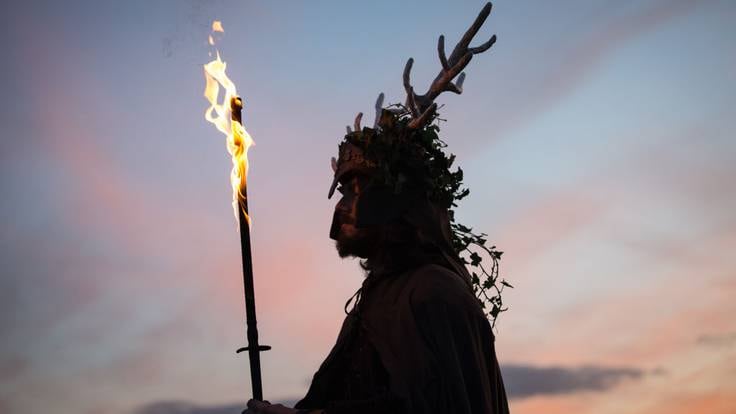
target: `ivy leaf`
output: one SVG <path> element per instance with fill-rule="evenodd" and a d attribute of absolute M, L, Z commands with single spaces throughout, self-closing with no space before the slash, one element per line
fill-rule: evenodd
<path fill-rule="evenodd" d="M 456 224 L 456 228 L 461 232 L 463 233 L 467 233 L 471 231 L 471 228 L 465 226 L 461 224 Z"/>
<path fill-rule="evenodd" d="M 472 266 L 477 266 L 482 260 L 482 259 L 476 252 L 472 252 L 470 256 Z"/>
<path fill-rule="evenodd" d="M 489 278 L 489 279 L 484 280 L 483 284 L 483 288 L 487 290 L 492 288 L 493 284 L 493 280 Z"/>

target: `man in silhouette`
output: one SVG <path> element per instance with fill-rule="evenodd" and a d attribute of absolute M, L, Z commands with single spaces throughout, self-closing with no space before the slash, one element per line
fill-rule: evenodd
<path fill-rule="evenodd" d="M 488 297 L 486 290 L 496 286 L 496 262 L 501 253 L 485 246 L 485 238 L 454 222 L 452 208 L 469 192 L 461 188 L 462 170 L 450 171 L 455 156 L 443 153 L 444 142 L 437 135 L 439 128 L 431 122 L 437 117 L 436 97 L 443 92 L 461 93 L 465 67 L 474 56 L 488 50 L 496 41 L 495 35 L 479 46 L 470 48 L 470 43 L 492 10 L 488 2 L 447 58 L 444 48 L 444 35 L 439 38 L 438 51 L 442 68 L 424 95 L 416 95 L 409 78 L 414 59 L 408 59 L 403 76 L 407 95 L 406 104 L 382 109 L 383 93 L 376 104 L 377 114 L 373 128 L 360 128 L 361 113 L 339 147 L 339 157 L 331 162 L 335 173 L 329 196 L 337 189 L 342 195 L 335 208 L 330 234 L 341 257 L 358 257 L 367 275 L 361 287 L 345 306 L 346 316 L 335 345 L 314 376 L 306 396 L 292 408 L 252 400 L 248 402 L 248 413 L 282 414 L 293 413 L 407 413 L 508 414 L 508 403 L 494 347 L 492 327 L 476 293 L 490 299 L 493 319 L 501 310 L 500 289 L 496 288 L 498 296 Z M 494 262 L 490 275 L 482 269 L 471 277 L 464 265 L 478 266 L 481 257 L 471 251 L 469 263 L 460 256 L 472 243 L 490 255 Z"/>
<path fill-rule="evenodd" d="M 330 232 L 340 256 L 361 258 L 366 277 L 361 287 L 346 305 L 346 317 L 335 345 L 315 375 L 307 394 L 294 409 L 253 400 L 248 403 L 248 413 L 282 414 L 287 413 L 479 413 L 508 414 L 508 405 L 494 346 L 494 337 L 489 321 L 473 291 L 471 279 L 453 244 L 447 201 L 436 201 L 437 183 L 428 182 L 427 154 L 415 148 L 422 135 L 405 127 L 408 120 L 395 112 L 383 111 L 382 122 L 376 130 L 368 128 L 348 134 L 339 149 L 339 159 L 333 162 L 335 175 L 329 196 L 336 190 L 342 195 L 336 205 Z M 406 142 L 381 153 L 381 143 L 402 141 Z M 404 154 L 397 163 L 386 163 L 394 150 Z M 387 184 L 385 169 L 390 165 L 395 179 L 393 185 Z M 400 190 L 396 191 L 395 181 L 401 182 Z"/>

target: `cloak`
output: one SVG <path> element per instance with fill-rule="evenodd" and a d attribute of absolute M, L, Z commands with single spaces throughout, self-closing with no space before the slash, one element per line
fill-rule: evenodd
<path fill-rule="evenodd" d="M 295 408 L 324 409 L 326 413 L 407 413 L 508 414 L 508 404 L 494 345 L 495 336 L 479 302 L 461 276 L 446 267 L 436 264 L 425 264 L 400 274 L 380 277 L 368 276 L 360 291 L 359 303 L 346 316 L 335 345 L 314 376 L 307 395 L 296 404 Z"/>

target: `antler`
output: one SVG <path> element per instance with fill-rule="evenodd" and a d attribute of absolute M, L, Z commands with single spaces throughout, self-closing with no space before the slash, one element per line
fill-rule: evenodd
<path fill-rule="evenodd" d="M 380 119 L 384 98 L 384 94 L 381 92 L 378 97 L 375 104 L 376 117 L 375 118 L 373 128 L 377 128 L 378 123 Z M 353 127 L 356 132 L 361 130 L 360 124 L 363 116 L 363 112 L 359 112 L 355 118 Z M 354 132 L 349 125 L 345 127 L 348 134 Z"/>
<path fill-rule="evenodd" d="M 375 105 L 375 112 L 376 112 L 374 120 L 373 129 L 377 128 L 381 117 L 381 113 L 383 108 L 384 94 L 382 91 L 377 98 Z"/>
<path fill-rule="evenodd" d="M 469 47 L 470 43 L 481 27 L 491 12 L 492 5 L 489 1 L 483 8 L 473 23 L 455 47 L 448 60 L 445 55 L 444 34 L 438 38 L 438 54 L 442 68 L 425 94 L 419 96 L 415 93 L 410 81 L 410 74 L 413 63 L 413 58 L 409 58 L 404 69 L 403 82 L 407 95 L 406 104 L 413 118 L 409 124 L 410 128 L 420 128 L 428 122 L 436 110 L 437 104 L 433 100 L 443 92 L 448 91 L 461 94 L 465 75 L 462 71 L 472 59 L 473 55 L 481 53 L 489 49 L 496 41 L 495 34 L 485 43 L 477 47 Z M 460 75 L 455 83 L 451 82 L 459 73 Z"/>
<path fill-rule="evenodd" d="M 362 119 L 363 113 L 359 112 L 356 116 L 353 127 L 354 127 L 355 132 L 359 132 L 361 129 L 360 123 Z M 349 125 L 345 127 L 348 134 L 352 133 L 353 131 Z"/>

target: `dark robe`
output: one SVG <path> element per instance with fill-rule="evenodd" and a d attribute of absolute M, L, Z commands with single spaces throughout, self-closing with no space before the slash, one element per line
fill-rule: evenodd
<path fill-rule="evenodd" d="M 325 409 L 326 413 L 472 413 L 505 414 L 509 412 L 507 400 L 494 346 L 494 336 L 489 322 L 467 283 L 457 273 L 437 264 L 426 264 L 398 274 L 368 277 L 363 284 L 358 303 L 346 317 L 335 345 L 315 375 L 307 395 L 295 405 L 301 409 Z"/>

